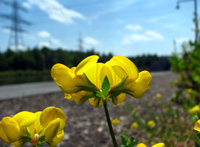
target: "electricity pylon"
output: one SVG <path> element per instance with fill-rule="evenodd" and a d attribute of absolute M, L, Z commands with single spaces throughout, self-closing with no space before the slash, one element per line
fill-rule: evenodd
<path fill-rule="evenodd" d="M 81 33 L 79 33 L 78 46 L 79 51 L 83 51 L 83 42 L 82 38 Z"/>
<path fill-rule="evenodd" d="M 23 24 L 30 25 L 31 23 L 25 20 L 21 19 L 20 15 L 19 14 L 19 10 L 21 10 L 25 12 L 28 12 L 25 8 L 21 7 L 17 1 L 15 0 L 13 2 L 9 2 L 4 0 L 0 0 L 0 2 L 6 5 L 11 7 L 12 9 L 12 13 L 10 14 L 0 14 L 0 18 L 1 17 L 11 20 L 11 26 L 7 26 L 3 27 L 10 30 L 10 35 L 8 43 L 8 47 L 13 49 L 18 50 L 22 45 L 24 48 L 24 41 L 23 43 L 22 33 L 23 33 L 27 32 L 23 29 L 22 30 L 21 24 Z"/>

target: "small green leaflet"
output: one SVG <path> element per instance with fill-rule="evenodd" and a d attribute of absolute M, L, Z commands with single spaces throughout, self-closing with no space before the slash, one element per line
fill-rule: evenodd
<path fill-rule="evenodd" d="M 102 87 L 101 88 L 104 96 L 106 97 L 110 89 L 110 84 L 107 76 L 106 75 L 102 84 Z"/>

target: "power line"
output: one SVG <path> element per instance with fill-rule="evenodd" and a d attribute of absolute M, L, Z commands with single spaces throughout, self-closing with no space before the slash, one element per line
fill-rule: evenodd
<path fill-rule="evenodd" d="M 26 12 L 28 12 L 25 8 L 21 7 L 17 1 L 15 0 L 12 2 L 8 2 L 4 0 L 1 0 L 0 2 L 6 5 L 11 7 L 12 9 L 12 13 L 10 14 L 4 14 L 0 13 L 0 17 L 11 20 L 11 24 L 10 26 L 6 26 L 3 28 L 9 29 L 11 31 L 8 43 L 8 47 L 11 48 L 15 48 L 13 49 L 18 50 L 22 45 L 24 48 L 24 42 L 22 37 L 22 33 L 23 33 L 27 32 L 21 27 L 21 24 L 30 25 L 32 24 L 30 22 L 20 18 L 19 12 L 20 10 Z"/>

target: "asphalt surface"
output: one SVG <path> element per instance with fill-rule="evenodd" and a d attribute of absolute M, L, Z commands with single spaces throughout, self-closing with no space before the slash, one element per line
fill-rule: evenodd
<path fill-rule="evenodd" d="M 56 92 L 60 91 L 59 87 L 52 81 L 50 82 L 40 82 L 34 83 L 16 84 L 12 85 L 0 86 L 0 100 L 16 98 L 20 98 L 28 96 L 44 94 Z"/>
<path fill-rule="evenodd" d="M 22 98 L 22 97 L 38 95 L 44 94 L 53 93 L 61 91 L 57 85 L 52 81 L 50 82 L 42 82 L 32 83 L 18 84 L 10 85 L 0 86 L 0 100 L 10 99 L 17 98 Z M 151 75 L 154 76 L 164 75 L 169 74 L 173 74 L 169 71 L 165 72 L 152 72 Z"/>

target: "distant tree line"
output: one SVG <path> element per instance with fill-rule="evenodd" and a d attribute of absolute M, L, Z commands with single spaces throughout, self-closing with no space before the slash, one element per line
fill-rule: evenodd
<path fill-rule="evenodd" d="M 24 51 L 13 51 L 9 49 L 3 53 L 0 53 L 0 71 L 17 70 L 39 70 L 37 71 L 45 70 L 49 70 L 56 63 L 62 63 L 69 67 L 76 66 L 79 62 L 85 58 L 90 55 L 99 55 L 100 57 L 99 62 L 103 62 L 104 63 L 110 59 L 113 55 L 112 53 L 106 54 L 100 54 L 94 51 L 94 49 L 89 50 L 84 52 L 82 51 L 72 51 L 60 49 L 52 50 L 48 48 L 44 47 L 40 49 L 38 48 L 29 49 Z M 127 57 L 134 62 L 139 69 L 140 70 L 144 70 L 144 69 L 152 71 L 169 70 L 170 68 L 169 57 L 159 57 L 156 55 L 144 55 L 140 56 L 132 57 Z"/>

